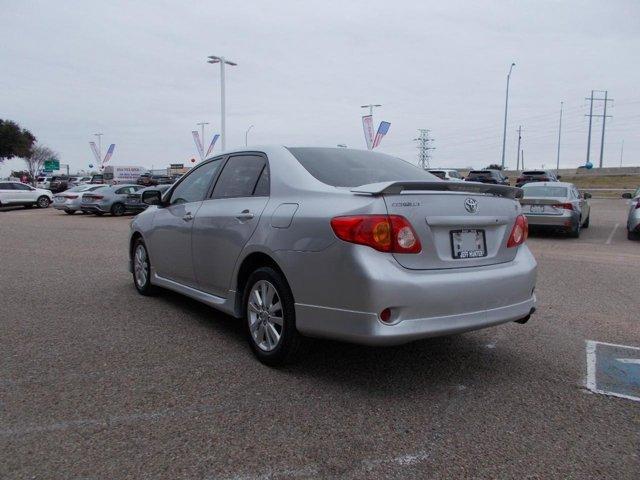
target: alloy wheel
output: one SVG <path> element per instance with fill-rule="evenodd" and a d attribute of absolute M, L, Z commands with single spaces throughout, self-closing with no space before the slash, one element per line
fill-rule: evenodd
<path fill-rule="evenodd" d="M 283 332 L 283 311 L 280 296 L 273 284 L 265 280 L 260 280 L 253 285 L 248 298 L 247 307 L 247 311 L 249 323 L 249 328 L 252 338 L 255 343 L 262 351 L 269 352 L 277 348 L 281 340 Z"/>
<path fill-rule="evenodd" d="M 139 288 L 143 289 L 148 280 L 148 266 L 147 253 L 145 247 L 142 245 L 138 245 L 135 251 L 134 258 L 134 272 L 136 284 Z"/>

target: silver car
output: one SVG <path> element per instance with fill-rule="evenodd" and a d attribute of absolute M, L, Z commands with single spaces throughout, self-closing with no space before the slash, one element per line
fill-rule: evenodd
<path fill-rule="evenodd" d="M 512 187 L 444 181 L 400 159 L 379 153 L 341 148 L 301 148 L 267 147 L 249 151 L 236 151 L 206 160 L 191 170 L 164 195 L 149 189 L 141 197 L 150 207 L 132 220 L 129 246 L 130 266 L 136 290 L 145 296 L 162 287 L 187 295 L 244 321 L 250 346 L 260 360 L 273 366 L 291 360 L 302 336 L 323 337 L 373 345 L 399 344 L 418 339 L 473 330 L 513 321 L 526 322 L 535 309 L 536 262 L 525 243 L 527 235 L 526 220 L 516 199 L 521 191 Z"/>
<path fill-rule="evenodd" d="M 627 222 L 627 234 L 629 240 L 640 240 L 640 187 L 632 194 L 624 194 L 622 197 L 630 199 L 629 206 L 629 210 Z"/>
<path fill-rule="evenodd" d="M 61 210 L 68 214 L 74 214 L 75 212 L 80 210 L 83 193 L 91 192 L 106 187 L 102 185 L 95 185 L 83 184 L 71 188 L 63 192 L 54 195 L 53 200 L 53 207 L 56 209 Z"/>
<path fill-rule="evenodd" d="M 126 212 L 125 202 L 128 195 L 137 191 L 145 187 L 138 185 L 108 185 L 98 191 L 83 194 L 80 208 L 83 213 L 92 213 L 100 216 L 106 213 L 110 213 L 114 216 L 123 216 Z"/>
<path fill-rule="evenodd" d="M 551 182 L 536 182 L 528 183 L 522 186 L 523 196 L 520 200 L 524 214 L 527 218 L 530 226 L 562 230 L 572 237 L 579 238 L 581 228 L 588 228 L 590 221 L 590 206 L 587 200 L 592 196 L 588 193 L 581 194 L 573 184 L 555 181 Z"/>

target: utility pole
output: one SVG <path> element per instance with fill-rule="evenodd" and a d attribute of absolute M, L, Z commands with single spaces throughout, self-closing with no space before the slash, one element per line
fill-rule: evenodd
<path fill-rule="evenodd" d="M 623 161 L 624 142 L 624 140 L 623 139 L 622 141 L 620 155 L 620 167 L 622 167 Z"/>
<path fill-rule="evenodd" d="M 424 170 L 430 169 L 430 151 L 436 148 L 429 146 L 433 139 L 429 137 L 430 130 L 426 129 L 418 129 L 420 135 L 413 140 L 418 142 L 417 149 L 418 147 L 418 165 Z"/>
<path fill-rule="evenodd" d="M 522 167 L 523 171 L 525 169 L 524 158 L 524 152 L 523 148 L 521 152 L 522 163 Z"/>
<path fill-rule="evenodd" d="M 518 138 L 517 157 L 517 164 L 516 171 L 519 171 L 520 169 L 520 156 L 521 138 L 522 126 L 519 126 L 518 129 Z"/>
<path fill-rule="evenodd" d="M 563 106 L 563 102 L 561 102 L 560 114 L 559 123 L 558 137 L 557 154 L 556 175 L 557 176 L 559 170 L 560 156 L 561 136 L 562 122 Z"/>
<path fill-rule="evenodd" d="M 599 168 L 602 168 L 603 164 L 604 142 L 606 122 L 606 118 L 610 118 L 612 116 L 606 114 L 607 106 L 607 102 L 612 102 L 613 99 L 608 98 L 608 91 L 604 91 L 592 90 L 590 97 L 586 98 L 586 100 L 590 100 L 590 111 L 588 115 L 584 115 L 589 117 L 588 145 L 587 150 L 587 158 L 586 163 L 589 163 L 590 157 L 591 134 L 592 122 L 592 117 L 602 117 L 603 119 L 600 155 L 599 164 Z M 602 115 L 593 115 L 593 101 L 604 101 L 604 110 Z M 605 94 L 604 98 L 594 98 L 594 92 L 606 93 Z"/>
<path fill-rule="evenodd" d="M 509 89 L 510 77 L 512 70 L 516 63 L 512 63 L 509 70 L 507 77 L 506 89 L 505 104 L 504 122 L 503 133 L 502 155 L 501 164 L 502 170 L 504 170 L 505 164 L 505 151 L 506 139 L 507 117 L 508 109 Z"/>

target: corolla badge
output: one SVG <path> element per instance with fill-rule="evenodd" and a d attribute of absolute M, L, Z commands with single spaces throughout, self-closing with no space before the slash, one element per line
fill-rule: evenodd
<path fill-rule="evenodd" d="M 465 209 L 470 213 L 476 213 L 478 209 L 478 204 L 476 200 L 472 198 L 466 198 L 464 202 Z"/>

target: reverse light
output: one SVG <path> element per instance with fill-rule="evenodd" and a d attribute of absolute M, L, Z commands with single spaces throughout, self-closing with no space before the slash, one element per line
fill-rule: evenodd
<path fill-rule="evenodd" d="M 416 233 L 406 218 L 398 215 L 358 215 L 356 216 L 346 216 L 334 217 L 331 221 L 331 227 L 338 238 L 347 242 L 369 246 L 379 251 L 391 253 L 421 253 L 421 244 Z"/>
<path fill-rule="evenodd" d="M 516 247 L 524 243 L 528 236 L 528 223 L 527 218 L 523 215 L 519 215 L 516 219 L 515 223 L 513 227 L 507 243 L 508 248 Z"/>

